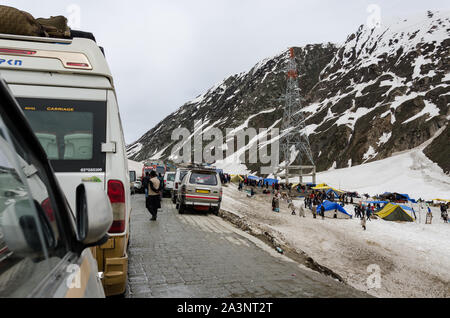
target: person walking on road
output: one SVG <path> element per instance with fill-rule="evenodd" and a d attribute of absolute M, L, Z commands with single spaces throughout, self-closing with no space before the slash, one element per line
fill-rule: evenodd
<path fill-rule="evenodd" d="M 147 208 L 148 209 L 152 216 L 151 220 L 156 222 L 157 216 L 157 211 L 161 206 L 160 202 L 161 198 L 160 193 L 160 180 L 158 179 L 155 171 L 151 171 L 150 174 L 150 179 L 148 183 L 148 196 L 146 200 L 146 204 Z"/>
<path fill-rule="evenodd" d="M 142 187 L 144 188 L 145 194 L 146 200 L 148 196 L 148 183 L 150 179 L 150 175 L 148 171 L 145 174 L 145 175 L 142 181 Z"/>

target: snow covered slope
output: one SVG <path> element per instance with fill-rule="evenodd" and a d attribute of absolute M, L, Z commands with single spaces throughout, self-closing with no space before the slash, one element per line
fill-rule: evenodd
<path fill-rule="evenodd" d="M 347 168 L 329 170 L 318 174 L 317 179 L 319 183 L 324 182 L 332 186 L 350 191 L 356 191 L 361 194 L 365 194 L 374 195 L 389 192 L 407 193 L 412 197 L 416 199 L 421 198 L 427 200 L 431 200 L 437 198 L 446 198 L 450 197 L 450 176 L 444 173 L 442 169 L 435 163 L 428 159 L 420 149 L 414 149 L 393 156 L 388 158 Z"/>

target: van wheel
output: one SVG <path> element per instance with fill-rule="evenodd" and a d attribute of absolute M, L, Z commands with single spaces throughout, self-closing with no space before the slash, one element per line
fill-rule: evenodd
<path fill-rule="evenodd" d="M 217 207 L 215 207 L 211 209 L 212 214 L 213 214 L 217 216 L 218 216 L 219 212 L 219 208 Z"/>

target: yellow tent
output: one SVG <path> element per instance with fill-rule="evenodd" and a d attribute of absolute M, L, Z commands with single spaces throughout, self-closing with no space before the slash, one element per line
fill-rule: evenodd
<path fill-rule="evenodd" d="M 336 192 L 344 193 L 346 191 L 339 190 L 325 184 L 321 184 L 317 185 L 318 186 L 311 188 L 314 190 L 328 190 L 330 189 Z"/>
<path fill-rule="evenodd" d="M 244 181 L 244 178 L 237 174 L 238 175 L 230 175 L 232 176 L 231 178 L 231 182 L 236 183 L 238 183 L 240 181 Z"/>
<path fill-rule="evenodd" d="M 450 202 L 450 200 L 442 199 L 433 199 L 433 201 L 437 201 Z"/>
<path fill-rule="evenodd" d="M 327 189 L 331 188 L 331 187 L 324 183 L 320 184 L 319 184 L 314 187 L 311 188 L 317 190 Z"/>
<path fill-rule="evenodd" d="M 401 221 L 414 222 L 414 219 L 402 206 L 390 203 L 387 203 L 384 208 L 375 214 L 381 218 L 388 221 Z"/>

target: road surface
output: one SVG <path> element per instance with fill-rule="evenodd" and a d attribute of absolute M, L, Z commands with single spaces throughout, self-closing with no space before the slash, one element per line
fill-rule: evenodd
<path fill-rule="evenodd" d="M 254 297 L 368 297 L 366 294 L 324 275 L 313 271 L 302 266 L 282 255 L 258 239 L 235 227 L 226 221 L 214 215 L 192 214 L 179 215 L 175 207 L 169 199 L 164 199 L 156 221 L 150 221 L 150 215 L 144 206 L 145 200 L 144 195 L 137 194 L 132 197 L 132 212 L 130 228 L 128 297 L 175 297 L 190 298 L 202 297 L 207 298 L 218 297 L 231 298 Z"/>

